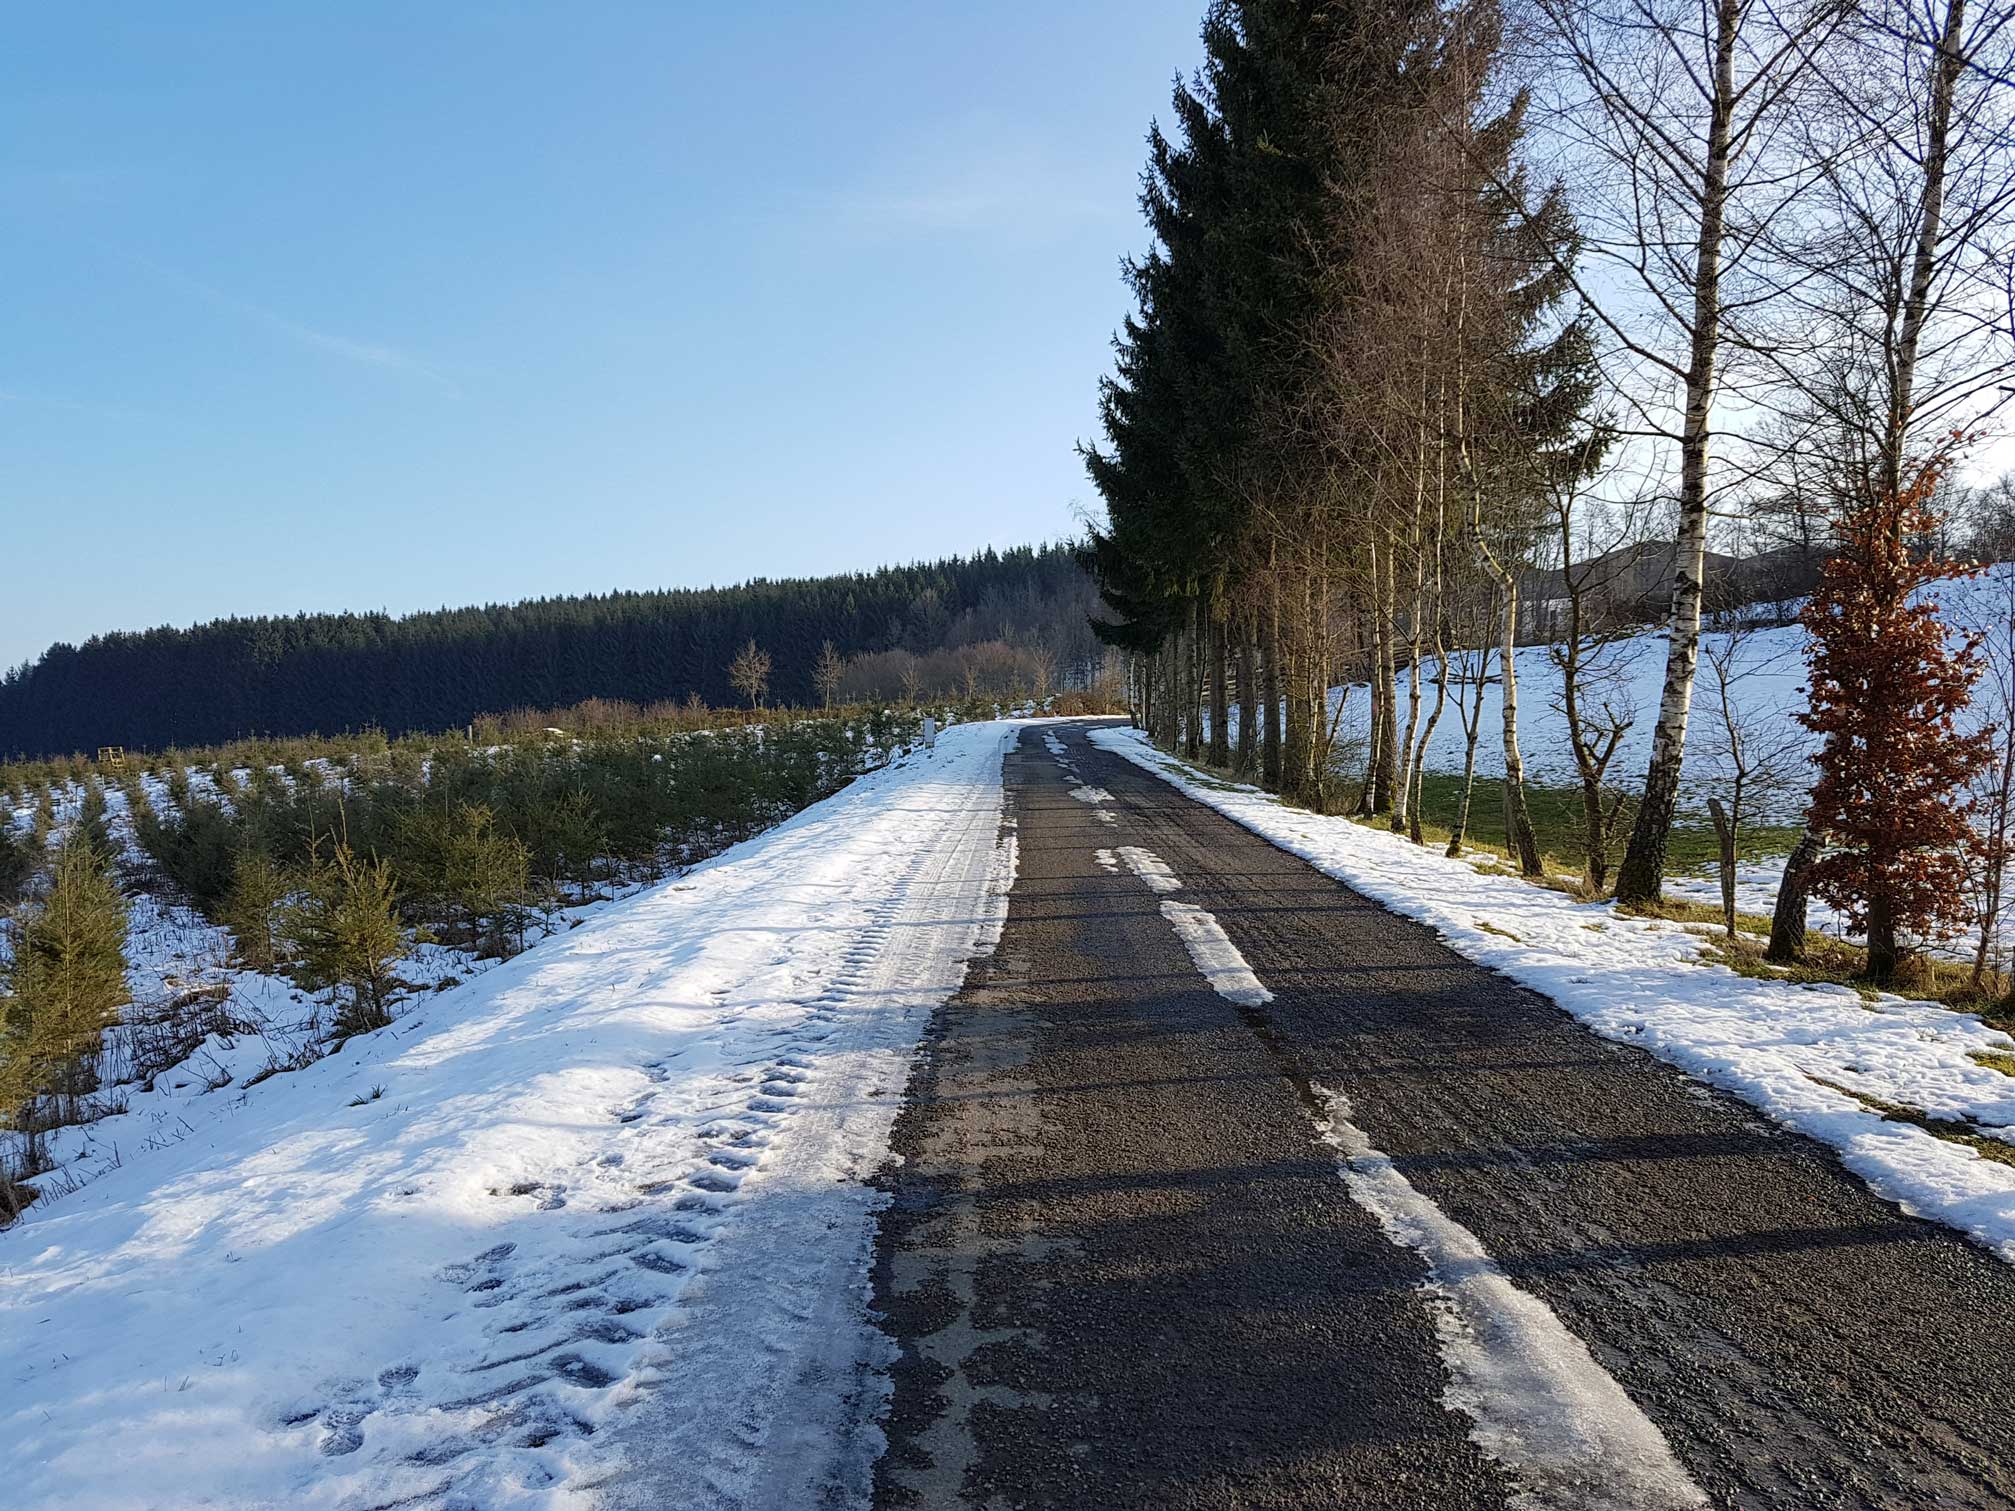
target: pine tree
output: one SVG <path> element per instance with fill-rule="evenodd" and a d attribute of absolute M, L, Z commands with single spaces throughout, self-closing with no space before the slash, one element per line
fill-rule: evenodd
<path fill-rule="evenodd" d="M 1828 562 L 1802 616 L 1809 631 L 1810 710 L 1798 718 L 1823 739 L 1807 822 L 1838 848 L 1812 865 L 1812 887 L 1868 937 L 1868 974 L 1879 981 L 1893 977 L 1906 952 L 1903 938 L 1932 936 L 1966 921 L 1964 857 L 1979 846 L 1963 791 L 1968 778 L 1992 757 L 1991 732 L 1960 733 L 1956 722 L 1982 669 L 1975 640 L 1953 647 L 1935 603 L 1919 595 L 1930 584 L 1971 575 L 1972 566 L 1913 551 L 1911 542 L 1929 536 L 1938 519 L 1931 506 L 1947 462 L 1941 457 L 1920 468 L 1901 490 L 1849 509 L 1837 523 L 1838 552 Z"/>
<path fill-rule="evenodd" d="M 18 1178 L 35 1173 L 41 1166 L 41 1128 L 36 1102 L 38 1087 L 34 1065 L 27 1052 L 27 1018 L 24 1008 L 0 980 L 0 1126 L 15 1135 L 21 1150 L 14 1160 L 0 1159 L 0 1224 L 14 1219 L 34 1192 L 18 1184 Z"/>
<path fill-rule="evenodd" d="M 334 1028 L 339 1036 L 368 1032 L 391 1024 L 390 1005 L 399 983 L 393 970 L 409 950 L 396 910 L 397 891 L 389 862 L 359 857 L 347 843 L 337 843 L 328 859 L 315 855 L 304 877 L 301 897 L 282 912 L 281 934 L 310 990 L 347 993 Z"/>
<path fill-rule="evenodd" d="M 15 834 L 10 828 L 0 823 L 0 906 L 16 899 L 33 873 L 35 856 L 26 838 Z"/>
<path fill-rule="evenodd" d="M 219 918 L 235 938 L 239 958 L 252 970 L 271 974 L 281 959 L 280 909 L 290 890 L 287 876 L 262 849 L 247 848 L 240 851 L 234 863 L 231 886 Z"/>
<path fill-rule="evenodd" d="M 107 802 L 103 787 L 96 776 L 85 778 L 79 814 L 74 827 L 88 843 L 100 851 L 109 855 L 116 852 L 109 830 Z"/>
<path fill-rule="evenodd" d="M 506 955 L 521 938 L 530 879 L 530 860 L 526 845 L 498 827 L 492 809 L 484 804 L 463 804 L 458 808 L 446 836 L 438 885 L 441 893 L 469 937 L 485 954 Z"/>
<path fill-rule="evenodd" d="M 120 1009 L 130 1000 L 124 952 L 128 912 L 106 856 L 81 830 L 58 850 L 47 893 L 19 927 L 8 975 L 9 998 L 6 1007 L 7 1117 L 32 1147 L 44 1114 L 38 1105 L 44 1098 L 54 1101 L 58 1117 L 75 1118 L 80 1099 L 95 1087 L 97 1062 L 105 1030 L 117 1022 Z"/>
<path fill-rule="evenodd" d="M 586 883 L 594 879 L 596 866 L 609 849 L 608 827 L 585 792 L 568 789 L 536 803 L 515 817 L 513 828 L 527 850 L 532 875 L 549 886 L 565 881 Z"/>

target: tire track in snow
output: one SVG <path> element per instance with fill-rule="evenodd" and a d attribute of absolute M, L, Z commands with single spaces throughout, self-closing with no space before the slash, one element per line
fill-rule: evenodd
<path fill-rule="evenodd" d="M 555 1458 L 596 1437 L 610 1405 L 635 1407 L 655 1392 L 692 1383 L 693 1374 L 733 1375 L 732 1362 L 715 1357 L 710 1372 L 693 1370 L 689 1297 L 747 1258 L 721 1256 L 719 1246 L 755 1195 L 742 1190 L 752 1177 L 777 1175 L 799 1184 L 839 1133 L 832 1110 L 900 1090 L 900 1065 L 892 1089 L 874 1049 L 888 1025 L 863 1007 L 929 978 L 932 889 L 961 886 L 956 864 L 971 861 L 970 833 L 984 829 L 992 871 L 979 879 L 1004 897 L 1012 859 L 992 848 L 999 807 L 983 807 L 979 818 L 906 855 L 897 874 L 880 879 L 866 918 L 790 1024 L 749 1023 L 747 1005 L 725 1009 L 713 1028 L 724 1067 L 711 1077 L 679 1077 L 674 1055 L 644 1064 L 650 1087 L 610 1113 L 616 1146 L 597 1160 L 600 1193 L 575 1198 L 571 1241 L 527 1266 L 517 1243 L 500 1243 L 444 1269 L 437 1278 L 480 1314 L 487 1346 L 475 1358 L 389 1363 L 371 1379 L 330 1379 L 313 1401 L 286 1410 L 276 1427 L 319 1426 L 323 1456 L 356 1455 L 386 1416 L 426 1410 L 455 1425 L 371 1479 L 401 1507 L 457 1504 L 559 1485 L 565 1474 Z M 829 1221 L 762 1256 L 760 1295 L 730 1320 L 756 1356 L 739 1372 L 763 1377 L 730 1411 L 717 1400 L 700 1403 L 715 1419 L 687 1459 L 680 1505 L 758 1506 L 796 1502 L 750 1491 L 743 1482 L 758 1470 L 769 1483 L 798 1469 L 806 1485 L 832 1473 L 832 1459 L 849 1449 L 838 1379 L 814 1429 L 787 1425 L 793 1444 L 774 1442 L 772 1408 L 785 1398 L 793 1345 L 814 1321 L 828 1354 L 846 1335 L 842 1310 L 853 1293 L 835 1280 Z M 492 1193 L 534 1199 L 536 1211 L 566 1212 L 568 1188 L 552 1182 Z M 863 1178 L 878 1160 L 870 1140 L 852 1139 L 846 1161 Z M 812 1152 L 790 1170 L 792 1124 L 809 1119 Z M 856 1440 L 850 1478 L 863 1482 L 870 1456 Z M 414 1385 L 424 1362 L 435 1365 L 432 1400 Z M 439 1383 L 442 1364 L 459 1384 Z"/>
<path fill-rule="evenodd" d="M 893 1348 L 867 1320 L 874 1213 L 887 1199 L 865 1181 L 882 1163 L 917 1037 L 935 1006 L 959 987 L 969 960 L 992 950 L 1004 921 L 1016 856 L 1012 820 L 1003 821 L 997 766 L 992 800 L 959 802 L 892 877 L 862 877 L 857 885 L 875 900 L 835 975 L 813 1002 L 800 1038 L 816 1043 L 820 1075 L 788 1098 L 759 1081 L 753 1109 L 772 1119 L 794 1118 L 794 1138 L 776 1143 L 765 1196 L 725 1240 L 682 1328 L 666 1338 L 652 1368 L 667 1383 L 698 1376 L 733 1380 L 731 1398 L 693 1400 L 690 1392 L 661 1391 L 627 1427 L 630 1465 L 603 1488 L 608 1507 L 748 1508 L 864 1505 L 882 1440 L 877 1419 Z M 844 1150 L 841 1182 L 831 1176 L 833 1149 Z"/>

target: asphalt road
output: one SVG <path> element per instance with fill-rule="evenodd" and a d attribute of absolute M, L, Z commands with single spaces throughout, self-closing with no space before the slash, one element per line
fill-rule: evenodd
<path fill-rule="evenodd" d="M 1449 1328 L 1423 1259 L 1359 1202 L 1318 1128 L 1327 1090 L 1347 1097 L 1350 1120 L 1440 1217 L 1467 1230 L 1504 1278 L 1541 1304 L 1649 1423 L 1708 1504 L 1732 1508 L 2015 1508 L 2015 1271 L 1947 1231 L 1880 1203 L 1822 1147 L 1780 1130 L 1638 1051 L 1594 1038 L 1558 1010 L 1086 740 L 1076 725 L 1055 728 L 1069 771 L 1032 728 L 1006 764 L 1020 867 L 1001 944 L 938 1016 L 899 1120 L 874 1300 L 901 1351 L 875 1499 L 885 1507 L 1350 1507 L 1384 1511 L 1635 1506 L 1601 1474 L 1564 1489 L 1477 1431 L 1479 1407 L 1451 1387 Z M 1122 845 L 1152 852 L 1181 880 L 1180 899 L 1211 914 L 1273 1000 L 1241 1006 L 1212 988 Z"/>

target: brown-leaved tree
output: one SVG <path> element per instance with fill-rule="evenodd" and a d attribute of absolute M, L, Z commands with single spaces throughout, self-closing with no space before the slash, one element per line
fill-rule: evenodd
<path fill-rule="evenodd" d="M 1811 707 L 1800 719 L 1823 738 L 1808 822 L 1835 847 L 1812 867 L 1813 888 L 1868 937 L 1868 974 L 1877 979 L 1893 977 L 1905 951 L 1899 939 L 1932 936 L 1966 920 L 1964 858 L 1978 845 L 1965 784 L 1991 754 L 1990 732 L 1961 733 L 1957 720 L 1982 669 L 1975 639 L 1954 646 L 1936 604 L 1918 592 L 1932 583 L 1972 575 L 1973 566 L 1913 548 L 1938 522 L 1933 503 L 1946 463 L 1941 457 L 1921 466 L 1902 488 L 1852 508 L 1837 522 L 1839 544 L 1803 614 L 1813 639 L 1807 653 Z"/>

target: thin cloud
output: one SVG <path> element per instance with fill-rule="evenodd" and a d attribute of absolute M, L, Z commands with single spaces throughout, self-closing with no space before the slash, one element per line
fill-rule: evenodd
<path fill-rule="evenodd" d="M 930 147 L 878 166 L 856 184 L 814 197 L 813 207 L 831 226 L 855 236 L 880 237 L 921 234 L 1008 236 L 1040 240 L 1064 235 L 1084 225 L 1126 219 L 1131 200 L 1095 192 L 1074 156 L 1039 143 L 1002 141 L 997 120 L 977 115 L 939 131 Z"/>
<path fill-rule="evenodd" d="M 0 407 L 34 407 L 104 419 L 124 421 L 159 421 L 162 417 L 155 412 L 123 405 L 73 399 L 62 395 L 0 386 Z"/>
<path fill-rule="evenodd" d="M 227 292 L 203 280 L 137 253 L 123 252 L 119 254 L 162 280 L 178 285 L 217 307 L 233 312 L 302 347 L 364 366 L 420 377 L 434 384 L 453 397 L 462 397 L 462 389 L 446 372 L 409 352 L 388 344 L 362 340 L 303 323 L 269 308 Z"/>

